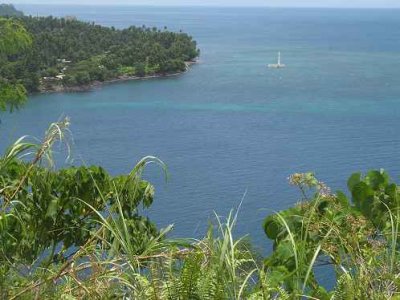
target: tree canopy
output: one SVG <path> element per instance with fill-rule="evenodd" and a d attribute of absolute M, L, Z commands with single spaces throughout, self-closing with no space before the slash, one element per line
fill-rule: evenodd
<path fill-rule="evenodd" d="M 0 61 L 3 66 L 0 71 L 0 75 L 12 82 L 19 82 L 30 92 L 48 88 L 55 85 L 72 86 L 86 85 L 94 81 L 103 81 L 124 76 L 135 76 L 160 75 L 181 72 L 187 68 L 185 62 L 195 59 L 199 54 L 194 40 L 188 35 L 182 32 L 176 33 L 155 28 L 139 27 L 131 27 L 121 30 L 79 21 L 72 17 L 65 18 L 43 17 L 22 17 L 17 19 L 33 37 L 33 43 L 31 49 L 27 52 L 3 56 Z"/>
<path fill-rule="evenodd" d="M 24 53 L 29 49 L 32 43 L 31 37 L 21 23 L 12 19 L 0 18 L 0 65 L 2 65 L 1 71 L 6 67 L 3 63 L 9 57 Z M 17 81 L 10 80 L 2 75 L 0 71 L 0 110 L 5 110 L 8 108 L 11 110 L 18 107 L 26 101 L 26 90 L 23 84 Z"/>

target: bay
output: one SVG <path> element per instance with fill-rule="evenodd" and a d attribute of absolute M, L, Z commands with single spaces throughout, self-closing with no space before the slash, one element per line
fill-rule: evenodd
<path fill-rule="evenodd" d="M 257 8 L 165 7 L 134 7 L 45 6 L 19 5 L 20 9 L 33 15 L 76 16 L 80 19 L 119 28 L 143 24 L 188 32 L 198 41 L 201 57 L 188 73 L 178 77 L 111 84 L 90 92 L 32 95 L 24 109 L 10 115 L 1 114 L 0 150 L 22 135 L 42 136 L 49 123 L 65 115 L 71 117 L 74 142 L 74 164 L 100 164 L 113 174 L 127 173 L 142 156 L 155 155 L 168 165 L 170 177 L 167 183 L 159 169 L 152 165 L 144 175 L 156 186 L 156 200 L 148 215 L 160 226 L 175 224 L 174 236 L 201 237 L 214 211 L 224 217 L 243 200 L 236 235 L 249 234 L 256 245 L 266 251 L 271 250 L 262 230 L 262 221 L 267 214 L 292 206 L 300 199 L 300 192 L 287 184 L 287 177 L 294 172 L 312 171 L 333 189 L 345 189 L 347 178 L 352 172 L 384 167 L 397 180 L 400 173 L 398 150 L 400 145 L 400 27 L 399 10 L 287 9 Z M 282 52 L 282 58 L 287 68 L 279 70 L 266 69 L 266 64 L 275 62 L 278 50 Z"/>

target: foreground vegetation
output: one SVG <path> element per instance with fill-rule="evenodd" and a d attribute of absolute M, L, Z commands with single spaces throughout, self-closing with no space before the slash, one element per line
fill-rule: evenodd
<path fill-rule="evenodd" d="M 166 172 L 165 164 L 152 156 L 141 160 L 128 175 L 113 177 L 100 167 L 77 167 L 54 170 L 51 157 L 53 144 L 59 141 L 69 141 L 68 119 L 51 125 L 41 143 L 36 144 L 20 138 L 0 159 L 0 179 L 2 183 L 0 191 L 0 295 L 6 299 L 118 299 L 124 297 L 131 299 L 299 299 L 303 297 L 313 299 L 396 299 L 399 294 L 399 277 L 400 271 L 398 247 L 399 211 L 399 188 L 384 171 L 371 171 L 365 177 L 358 173 L 352 175 L 348 181 L 351 201 L 341 192 L 333 193 L 311 173 L 292 175 L 289 182 L 300 189 L 302 199 L 293 208 L 268 216 L 264 223 L 264 231 L 274 244 L 273 250 L 264 259 L 253 250 L 247 237 L 236 238 L 234 234 L 238 211 L 230 214 L 226 219 L 217 216 L 203 239 L 168 239 L 171 227 L 159 230 L 149 219 L 143 216 L 143 210 L 152 206 L 154 187 L 140 177 L 147 164 L 156 163 Z M 317 265 L 328 265 L 336 275 L 331 280 L 336 286 L 330 292 L 324 288 L 315 272 Z"/>
<path fill-rule="evenodd" d="M 32 38 L 33 44 L 26 51 L 0 56 L 0 76 L 16 83 L 20 83 L 30 92 L 88 85 L 96 81 L 102 82 L 123 77 L 131 77 L 158 76 L 186 71 L 186 62 L 193 61 L 199 54 L 195 42 L 188 34 L 170 32 L 165 27 L 162 31 L 156 28 L 138 27 L 131 27 L 121 30 L 100 26 L 93 23 L 80 22 L 73 17 L 62 18 L 46 17 L 25 17 L 17 15 L 13 17 L 20 25 L 24 26 Z M 8 6 L 0 6 L 0 15 L 2 9 L 11 10 Z"/>

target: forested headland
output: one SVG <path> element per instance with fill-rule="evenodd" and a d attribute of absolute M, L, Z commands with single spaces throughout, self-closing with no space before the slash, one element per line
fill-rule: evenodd
<path fill-rule="evenodd" d="M 0 14 L 8 18 L 12 15 L 31 35 L 33 43 L 29 50 L 16 54 L 0 56 L 0 76 L 12 82 L 21 83 L 30 92 L 53 90 L 62 90 L 79 87 L 86 87 L 95 82 L 102 82 L 110 80 L 131 78 L 135 77 L 160 76 L 184 72 L 187 68 L 187 63 L 195 60 L 199 54 L 196 44 L 192 37 L 185 33 L 168 31 L 166 27 L 161 30 L 157 28 L 139 27 L 134 26 L 120 30 L 113 27 L 109 28 L 92 23 L 82 22 L 71 16 L 63 18 L 23 16 L 16 11 L 12 13 L 12 6 L 4 5 L 0 7 Z"/>
<path fill-rule="evenodd" d="M 6 17 L 6 16 L 10 17 L 14 16 L 18 17 L 22 17 L 24 15 L 22 11 L 17 10 L 13 5 L 9 4 L 0 4 L 0 16 L 2 17 Z"/>

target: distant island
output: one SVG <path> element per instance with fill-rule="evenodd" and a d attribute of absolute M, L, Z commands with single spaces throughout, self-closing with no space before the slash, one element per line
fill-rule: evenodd
<path fill-rule="evenodd" d="M 181 32 L 177 33 L 169 31 L 164 27 L 163 29 L 133 26 L 123 30 L 80 21 L 75 16 L 69 16 L 62 18 L 25 16 L 11 5 L 2 4 L 0 8 L 0 16 L 17 19 L 28 31 L 32 35 L 33 43 L 32 47 L 23 53 L 0 58 L 0 75 L 10 81 L 22 83 L 29 92 L 66 91 L 75 91 L 84 90 L 103 83 L 124 80 L 168 76 L 185 72 L 190 64 L 194 62 L 199 55 L 196 43 L 188 34 Z"/>
<path fill-rule="evenodd" d="M 15 8 L 12 4 L 0 4 L 0 17 L 21 17 L 24 15 L 23 12 L 16 9 Z"/>

